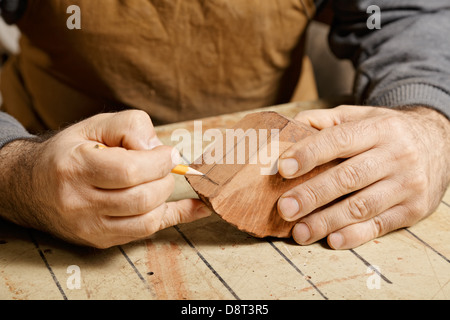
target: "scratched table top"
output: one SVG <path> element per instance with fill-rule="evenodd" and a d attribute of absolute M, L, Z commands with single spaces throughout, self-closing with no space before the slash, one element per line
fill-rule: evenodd
<path fill-rule="evenodd" d="M 37 231 L 25 229 L 0 220 L 0 300 L 20 299 L 79 300 L 84 299 L 191 300 L 230 299 L 255 300 L 364 299 L 450 299 L 450 189 L 436 210 L 431 216 L 412 227 L 396 231 L 351 250 L 334 251 L 330 249 L 324 240 L 308 246 L 299 246 L 290 239 L 258 239 L 236 229 L 214 214 L 207 218 L 163 230 L 148 239 L 104 250 L 74 246 Z M 203 129 L 232 127 L 246 113 L 237 113 L 202 120 Z M 304 109 L 330 107 L 325 103 L 319 102 L 293 103 L 269 108 L 287 116 L 292 116 Z M 189 121 L 156 128 L 163 143 L 175 146 L 179 141 L 172 141 L 172 133 L 177 129 L 194 130 L 194 123 Z M 176 189 L 169 200 L 197 197 L 183 176 L 176 176 Z"/>

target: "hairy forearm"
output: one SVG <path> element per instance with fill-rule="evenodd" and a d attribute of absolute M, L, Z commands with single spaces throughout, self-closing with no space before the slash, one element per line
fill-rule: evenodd
<path fill-rule="evenodd" d="M 39 212 L 37 202 L 33 195 L 33 188 L 35 188 L 33 180 L 35 166 L 41 144 L 40 142 L 27 140 L 16 140 L 6 145 L 0 149 L 0 166 L 2 169 L 0 172 L 0 216 L 5 219 L 22 226 L 27 227 L 38 228 L 42 224 L 37 213 Z"/>

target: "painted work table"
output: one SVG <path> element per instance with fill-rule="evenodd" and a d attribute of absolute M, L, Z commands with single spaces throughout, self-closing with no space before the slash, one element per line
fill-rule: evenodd
<path fill-rule="evenodd" d="M 81 247 L 66 243 L 41 232 L 25 229 L 0 220 L 0 300 L 20 299 L 79 300 L 83 299 L 194 300 L 240 300 L 375 299 L 450 299 L 450 189 L 437 209 L 431 216 L 412 227 L 396 231 L 351 250 L 336 251 L 329 248 L 324 240 L 308 246 L 298 246 L 293 240 L 272 238 L 258 239 L 238 230 L 214 214 L 207 218 L 163 230 L 145 240 L 104 250 Z M 331 107 L 323 101 L 287 104 L 263 109 L 273 110 L 290 117 L 305 109 Z M 247 112 L 202 119 L 203 129 L 232 127 Z M 172 141 L 172 133 L 177 129 L 194 130 L 194 121 L 157 127 L 158 136 L 166 144 L 176 145 L 177 141 Z M 197 197 L 183 176 L 176 176 L 176 189 L 169 200 Z M 71 276 L 76 268 L 80 277 L 79 288 L 74 287 Z"/>

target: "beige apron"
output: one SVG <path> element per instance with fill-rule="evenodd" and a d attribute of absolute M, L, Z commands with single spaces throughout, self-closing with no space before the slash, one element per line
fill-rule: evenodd
<path fill-rule="evenodd" d="M 2 109 L 17 118 L 31 132 L 60 128 L 100 112 L 107 112 L 133 108 L 147 110 L 155 124 L 169 123 L 267 106 L 295 100 L 317 98 L 311 67 L 303 54 L 306 27 L 315 10 L 313 0 L 128 0 L 124 1 L 114 0 L 29 0 L 29 7 L 18 25 L 22 31 L 20 55 L 9 60 L 2 72 L 1 86 L 4 103 Z M 69 30 L 65 24 L 68 18 L 67 7 L 74 4 L 81 8 L 81 30 Z"/>

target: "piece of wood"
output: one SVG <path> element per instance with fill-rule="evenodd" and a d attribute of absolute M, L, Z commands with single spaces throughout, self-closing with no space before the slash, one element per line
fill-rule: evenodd
<path fill-rule="evenodd" d="M 191 167 L 206 174 L 206 176 L 186 176 L 187 180 L 198 195 L 208 206 L 226 221 L 239 229 L 257 237 L 263 237 L 270 236 L 283 238 L 291 236 L 291 231 L 296 222 L 287 222 L 280 217 L 277 211 L 277 201 L 281 195 L 295 186 L 320 173 L 335 164 L 331 163 L 320 166 L 304 176 L 293 179 L 284 179 L 277 171 L 277 158 L 286 150 L 296 142 L 318 131 L 313 128 L 294 121 L 274 112 L 258 112 L 246 116 L 231 129 L 222 133 L 222 139 L 217 139 Z M 272 163 L 273 174 L 261 174 L 270 167 L 263 155 L 272 155 Z M 222 150 L 222 154 L 210 150 Z M 233 132 L 237 137 L 230 140 Z M 258 139 L 255 147 L 255 135 Z M 242 136 L 242 131 L 249 134 Z M 243 129 L 239 135 L 239 129 Z"/>

